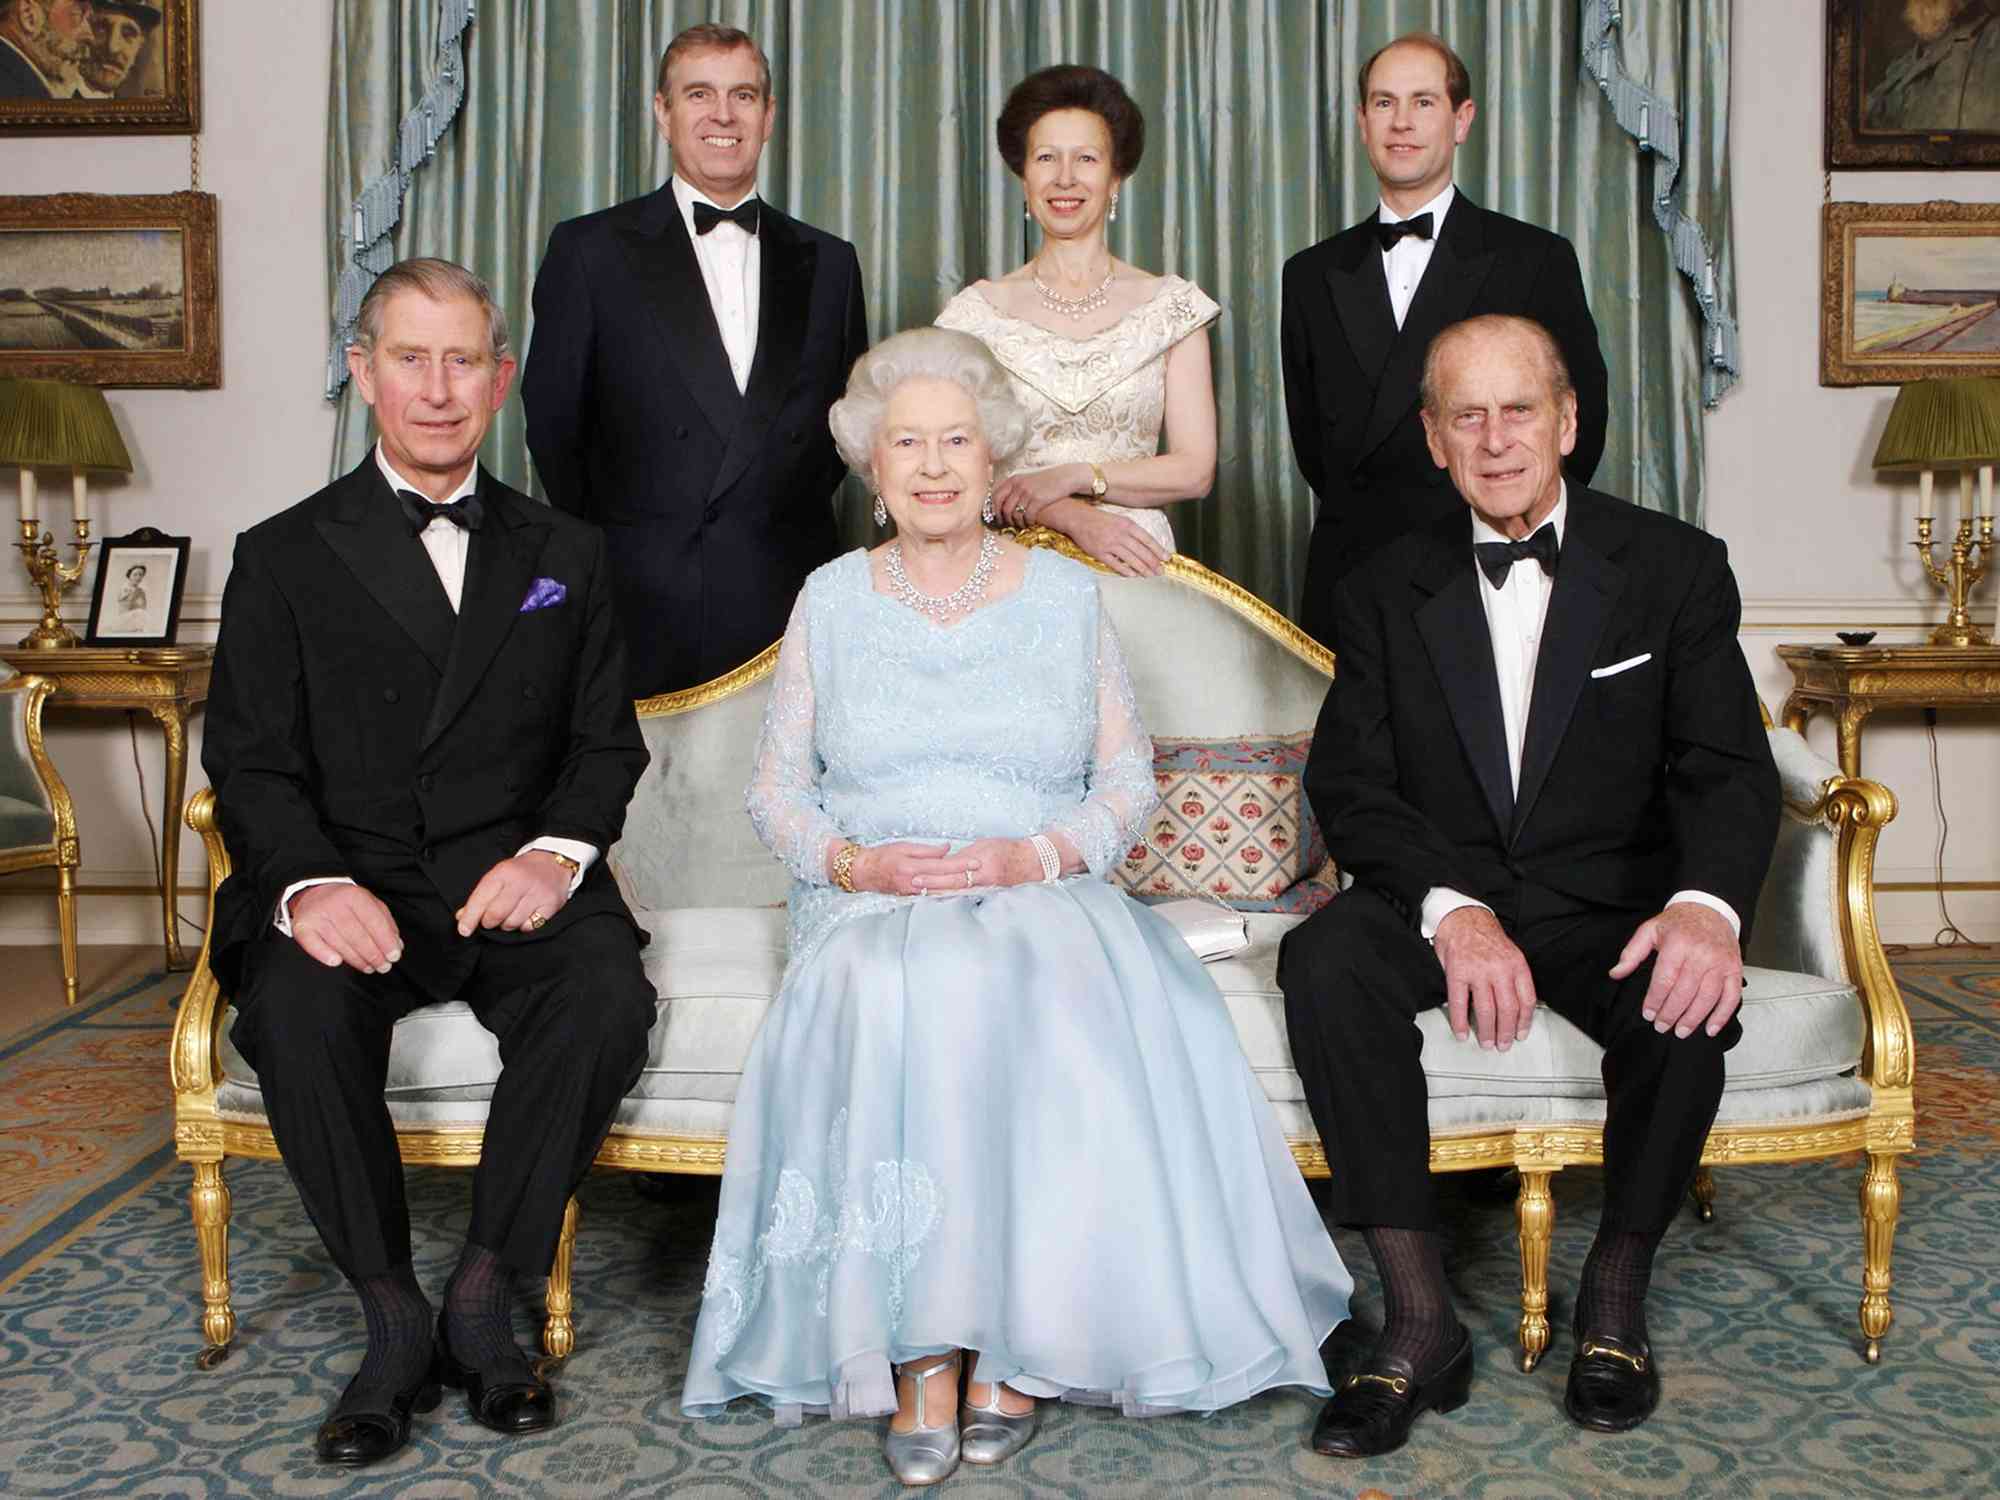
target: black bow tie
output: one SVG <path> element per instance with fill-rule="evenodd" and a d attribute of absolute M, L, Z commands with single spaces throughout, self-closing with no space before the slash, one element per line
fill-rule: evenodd
<path fill-rule="evenodd" d="M 695 231 L 698 236 L 708 234 L 719 224 L 726 221 L 734 223 L 748 234 L 756 235 L 759 225 L 759 202 L 755 197 L 746 199 L 734 208 L 725 210 L 705 202 L 695 201 L 692 206 Z"/>
<path fill-rule="evenodd" d="M 1433 215 L 1428 211 L 1405 220 L 1390 222 L 1378 220 L 1375 229 L 1381 248 L 1385 253 L 1393 249 L 1400 240 L 1407 236 L 1425 240 L 1433 239 Z"/>
<path fill-rule="evenodd" d="M 1476 542 L 1473 549 L 1479 566 L 1496 589 L 1503 586 L 1515 561 L 1532 558 L 1537 561 L 1545 574 L 1551 577 L 1555 575 L 1560 545 L 1553 522 L 1543 524 L 1527 539 L 1507 542 Z"/>
<path fill-rule="evenodd" d="M 468 532 L 478 532 L 484 520 L 484 508 L 476 494 L 468 494 L 448 504 L 436 503 L 411 490 L 398 489 L 396 493 L 413 534 L 420 534 L 435 520 L 442 518 Z"/>

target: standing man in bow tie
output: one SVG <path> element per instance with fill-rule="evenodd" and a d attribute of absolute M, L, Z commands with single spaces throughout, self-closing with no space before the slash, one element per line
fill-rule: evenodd
<path fill-rule="evenodd" d="M 768 62 L 749 34 L 703 23 L 676 35 L 662 58 L 652 112 L 673 157 L 670 183 L 645 197 L 557 225 L 533 289 L 535 323 L 522 387 L 535 471 L 554 505 L 603 526 L 610 546 L 616 594 L 631 653 L 633 694 L 641 697 L 702 683 L 750 659 L 780 638 L 802 580 L 838 548 L 833 502 L 844 473 L 826 417 L 868 339 L 858 256 L 850 244 L 786 216 L 756 196 L 757 165 L 776 116 Z"/>
<path fill-rule="evenodd" d="M 1577 443 L 1577 399 L 1555 339 L 1531 320 L 1487 315 L 1455 326 L 1433 341 L 1421 381 L 1426 444 L 1462 507 L 1390 542 L 1332 590 L 1341 661 L 1315 733 L 1304 784 L 1330 850 L 1355 887 L 1287 935 L 1278 962 L 1293 1054 L 1331 1169 L 1334 1217 L 1362 1230 L 1383 1279 L 1386 1319 L 1375 1349 L 1319 1416 L 1312 1446 L 1329 1456 L 1370 1457 L 1400 1446 L 1416 1416 L 1465 1402 L 1473 1368 L 1470 1340 L 1451 1307 L 1431 1176 L 1421 1013 L 1443 1007 L 1455 1045 L 1506 1051 L 1529 1036 L 1540 1004 L 1553 1008 L 1604 1048 L 1606 1200 L 1575 1302 L 1576 1345 L 1564 1405 L 1582 1427 L 1622 1431 L 1649 1416 L 1661 1392 L 1643 1310 L 1655 1252 L 1690 1183 L 1724 1086 L 1724 1054 L 1740 1037 L 1741 925 L 1753 910 L 1776 837 L 1779 785 L 1737 633 L 1740 601 L 1723 543 L 1691 526 L 1564 481 L 1562 462 Z"/>
<path fill-rule="evenodd" d="M 412 259 L 385 271 L 364 299 L 348 366 L 381 434 L 351 474 L 240 536 L 225 591 L 203 756 L 234 870 L 217 891 L 210 966 L 238 1012 L 230 1038 L 255 1071 L 274 1136 L 313 1223 L 365 1308 L 368 1352 L 316 1440 L 322 1462 L 359 1466 L 395 1453 L 443 1383 L 464 1388 L 471 1418 L 504 1434 L 552 1425 L 552 1392 L 513 1341 L 512 1281 L 548 1274 L 566 1206 L 645 1060 L 656 997 L 640 966 L 642 940 L 603 862 L 647 758 L 629 695 L 600 533 L 493 480 L 475 458 L 514 373 L 505 319 L 482 281 L 452 262 Z M 419 1006 L 461 1000 L 496 1038 L 503 1065 L 492 1093 L 465 1244 L 437 1317 L 415 1278 L 398 1145 L 384 1093 L 394 1023 Z"/>
<path fill-rule="evenodd" d="M 1430 33 L 1411 33 L 1382 48 L 1360 68 L 1357 121 L 1382 194 L 1378 213 L 1289 259 L 1283 274 L 1282 343 L 1286 404 L 1296 460 L 1318 501 L 1298 616 L 1307 633 L 1334 647 L 1332 588 L 1350 569 L 1394 536 L 1457 511 L 1460 501 L 1428 456 L 1418 409 L 1418 387 L 1425 351 L 1441 329 L 1468 317 L 1489 313 L 1531 316 L 1555 337 L 1572 376 L 1578 411 L 1577 439 L 1564 468 L 1575 484 L 1588 483 L 1604 450 L 1608 382 L 1575 251 L 1564 237 L 1477 206 L 1453 185 L 1453 158 L 1476 117 L 1468 70 L 1448 44 Z"/>

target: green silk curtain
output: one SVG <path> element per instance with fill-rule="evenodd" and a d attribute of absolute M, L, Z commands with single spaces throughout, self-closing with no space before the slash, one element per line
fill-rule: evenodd
<path fill-rule="evenodd" d="M 1577 245 L 1612 379 L 1612 413 L 1599 487 L 1692 520 L 1701 517 L 1702 313 L 1651 210 L 1655 160 L 1625 133 L 1579 62 L 1579 0 L 835 0 L 481 0 L 465 42 L 466 102 L 430 161 L 411 174 L 394 253 L 442 255 L 469 264 L 493 284 L 525 349 L 534 271 L 554 223 L 654 189 L 670 169 L 649 112 L 658 57 L 677 30 L 708 19 L 752 32 L 771 58 L 779 120 L 764 157 L 761 190 L 780 208 L 857 244 L 875 337 L 928 322 L 962 284 L 1018 266 L 1031 249 L 1017 185 L 994 149 L 991 124 L 1012 83 L 1057 60 L 1091 62 L 1116 73 L 1148 114 L 1146 156 L 1124 191 L 1111 246 L 1139 267 L 1190 277 L 1225 308 L 1213 342 L 1221 447 L 1212 497 L 1173 510 L 1182 549 L 1289 611 L 1300 583 L 1313 501 L 1292 460 L 1284 410 L 1278 328 L 1281 267 L 1288 256 L 1373 211 L 1377 190 L 1353 120 L 1353 77 L 1362 58 L 1403 31 L 1432 28 L 1452 41 L 1471 68 L 1479 114 L 1457 161 L 1460 187 L 1483 205 L 1560 230 Z M 342 0 L 335 15 L 327 178 L 330 253 L 339 276 L 353 196 L 394 157 L 400 119 L 428 84 L 441 17 L 437 0 Z M 1716 252 L 1727 304 L 1727 0 L 1623 0 L 1618 40 L 1626 71 L 1678 105 L 1685 122 L 1680 185 Z M 533 488 L 519 402 L 508 403 L 487 442 L 485 462 L 512 484 Z M 366 411 L 350 385 L 342 390 L 332 469 L 351 467 L 367 445 Z M 850 538 L 867 536 L 857 493 L 849 496 Z"/>

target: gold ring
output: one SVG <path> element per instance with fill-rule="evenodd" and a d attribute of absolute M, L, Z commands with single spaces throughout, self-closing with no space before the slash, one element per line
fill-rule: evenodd
<path fill-rule="evenodd" d="M 529 931 L 539 930 L 545 925 L 548 919 L 541 911 L 535 911 L 527 920 L 526 925 Z"/>

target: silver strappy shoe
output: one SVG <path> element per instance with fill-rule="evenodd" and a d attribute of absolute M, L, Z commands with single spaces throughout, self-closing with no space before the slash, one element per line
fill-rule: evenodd
<path fill-rule="evenodd" d="M 886 1433 L 884 1451 L 893 1475 L 905 1486 L 926 1486 L 940 1482 L 954 1473 L 961 1459 L 961 1437 L 956 1415 L 945 1426 L 929 1427 L 927 1389 L 931 1381 L 949 1371 L 952 1395 L 956 1395 L 962 1367 L 962 1354 L 958 1354 L 920 1374 L 897 1369 L 896 1379 L 909 1378 L 915 1382 L 915 1425 L 910 1432 L 900 1434 L 891 1429 Z"/>
<path fill-rule="evenodd" d="M 1017 1415 L 1005 1411 L 1001 1405 L 1001 1382 L 989 1382 L 989 1398 L 986 1404 L 976 1405 L 968 1399 L 962 1400 L 959 1415 L 963 1462 L 976 1465 L 998 1465 L 1024 1448 L 1038 1429 L 1040 1404 L 1037 1400 L 1028 1412 Z"/>

